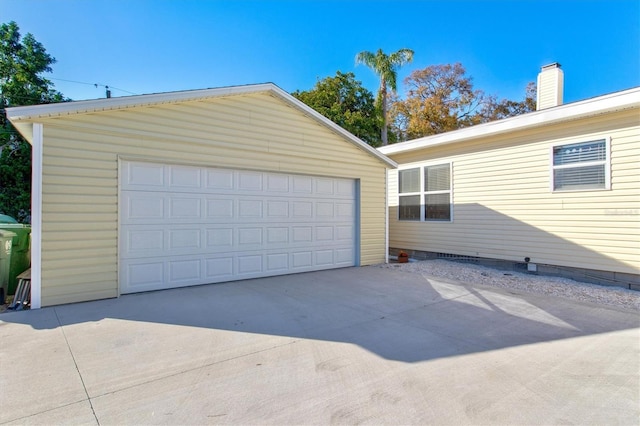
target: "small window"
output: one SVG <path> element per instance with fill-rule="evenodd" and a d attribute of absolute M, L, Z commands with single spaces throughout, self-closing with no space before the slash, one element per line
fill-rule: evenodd
<path fill-rule="evenodd" d="M 450 164 L 443 164 L 441 165 L 430 166 L 424 168 L 425 204 L 425 220 L 436 220 L 451 221 L 451 213 L 450 198 L 451 194 L 450 169 Z"/>
<path fill-rule="evenodd" d="M 451 195 L 451 163 L 402 170 L 398 171 L 399 201 L 398 220 L 426 221 L 451 221 L 452 216 Z"/>
<path fill-rule="evenodd" d="M 553 147 L 552 158 L 552 191 L 592 190 L 603 189 L 609 189 L 608 151 L 606 139 L 558 146 Z"/>
<path fill-rule="evenodd" d="M 421 209 L 420 202 L 420 195 L 413 195 L 411 196 L 401 196 L 399 202 L 399 220 L 420 220 L 420 213 Z"/>
<path fill-rule="evenodd" d="M 420 168 L 413 168 L 415 169 L 400 170 L 399 173 L 399 220 L 420 220 L 421 215 L 420 190 Z"/>
<path fill-rule="evenodd" d="M 419 167 L 414 169 L 402 170 L 399 173 L 399 181 L 400 193 L 415 193 L 420 192 L 420 171 Z"/>

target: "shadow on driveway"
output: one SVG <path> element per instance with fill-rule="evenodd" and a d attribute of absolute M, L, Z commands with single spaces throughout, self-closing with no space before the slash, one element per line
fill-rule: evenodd
<path fill-rule="evenodd" d="M 59 306 L 32 311 L 0 315 L 1 322 L 26 324 L 37 330 L 93 323 L 95 327 L 83 330 L 88 340 L 94 339 L 95 351 L 117 351 L 129 345 L 143 345 L 158 337 L 139 330 L 130 323 L 151 323 L 294 338 L 322 340 L 357 345 L 386 359 L 411 363 L 438 358 L 640 327 L 640 320 L 637 313 L 588 304 L 479 286 L 473 286 L 428 279 L 420 275 L 374 267 L 362 267 L 300 274 L 128 295 L 115 299 Z M 160 350 L 174 351 L 190 343 L 179 338 L 186 329 L 175 328 L 167 332 L 168 347 Z M 130 324 L 120 331 L 99 325 L 106 320 L 123 320 Z"/>

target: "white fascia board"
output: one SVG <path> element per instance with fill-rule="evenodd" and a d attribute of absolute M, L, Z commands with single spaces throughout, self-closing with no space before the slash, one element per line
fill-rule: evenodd
<path fill-rule="evenodd" d="M 354 144 L 380 160 L 391 168 L 397 168 L 397 163 L 382 153 L 343 128 L 322 115 L 307 105 L 297 99 L 278 87 L 274 85 L 272 91 L 284 100 L 292 105 L 311 118 L 314 119 L 330 129 L 351 141 Z"/>
<path fill-rule="evenodd" d="M 7 108 L 7 116 L 12 123 L 20 121 L 92 112 L 112 110 L 167 103 L 172 103 L 203 99 L 269 91 L 277 86 L 271 83 L 250 85 L 172 92 L 143 95 L 139 95 L 82 101 L 76 101 L 38 105 Z"/>
<path fill-rule="evenodd" d="M 640 108 L 640 87 L 582 101 L 551 108 L 533 112 L 518 116 L 469 127 L 436 135 L 399 143 L 378 148 L 383 154 L 390 155 L 408 152 L 445 144 L 454 143 L 521 130 L 573 120 L 631 108 Z"/>
<path fill-rule="evenodd" d="M 331 121 L 272 83 L 208 89 L 141 95 L 93 100 L 8 108 L 7 117 L 25 137 L 29 136 L 21 130 L 20 123 L 39 119 L 94 112 L 105 111 L 169 103 L 173 103 L 262 92 L 268 92 L 272 93 L 318 122 L 344 137 L 357 146 L 384 163 L 391 168 L 396 168 L 397 164 L 380 152 L 341 127 Z"/>

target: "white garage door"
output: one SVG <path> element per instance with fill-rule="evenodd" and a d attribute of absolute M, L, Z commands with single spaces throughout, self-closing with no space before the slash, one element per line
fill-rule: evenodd
<path fill-rule="evenodd" d="M 356 184 L 354 180 L 346 179 L 137 162 L 123 162 L 121 170 L 119 221 L 119 277 L 121 293 L 128 293 L 351 266 L 356 265 Z"/>

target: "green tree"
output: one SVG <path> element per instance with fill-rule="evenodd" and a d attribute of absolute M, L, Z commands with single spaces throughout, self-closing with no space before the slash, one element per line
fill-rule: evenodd
<path fill-rule="evenodd" d="M 383 146 L 388 144 L 388 124 L 389 120 L 388 113 L 388 89 L 394 92 L 397 90 L 397 71 L 400 66 L 412 62 L 414 53 L 411 49 L 403 48 L 389 55 L 386 54 L 380 49 L 375 53 L 367 51 L 362 51 L 356 55 L 356 64 L 363 64 L 371 68 L 380 79 L 380 83 L 378 95 L 378 99 L 380 103 L 382 119 L 381 137 Z"/>
<path fill-rule="evenodd" d="M 407 95 L 405 99 L 397 99 L 393 102 L 390 113 L 393 124 L 392 129 L 399 140 L 407 140 L 454 130 L 520 114 L 535 110 L 535 84 L 530 83 L 527 87 L 527 94 L 524 101 L 517 102 L 504 99 L 499 102 L 496 97 L 486 95 L 484 91 L 473 88 L 473 78 L 467 74 L 461 63 L 456 64 L 432 65 L 420 70 L 413 71 L 404 81 Z"/>
<path fill-rule="evenodd" d="M 21 221 L 30 221 L 31 165 L 31 147 L 15 130 L 7 120 L 5 108 L 15 106 L 59 102 L 67 100 L 60 93 L 52 89 L 53 84 L 40 74 L 52 71 L 51 66 L 57 61 L 48 54 L 43 46 L 30 33 L 22 37 L 18 25 L 14 22 L 0 25 L 0 213 L 9 215 Z"/>
<path fill-rule="evenodd" d="M 327 77 L 318 81 L 310 91 L 297 91 L 292 93 L 293 96 L 372 146 L 379 146 L 380 125 L 376 114 L 375 101 L 372 93 L 362 86 L 361 82 L 356 80 L 354 73 L 344 73 L 337 71 L 335 77 Z"/>

